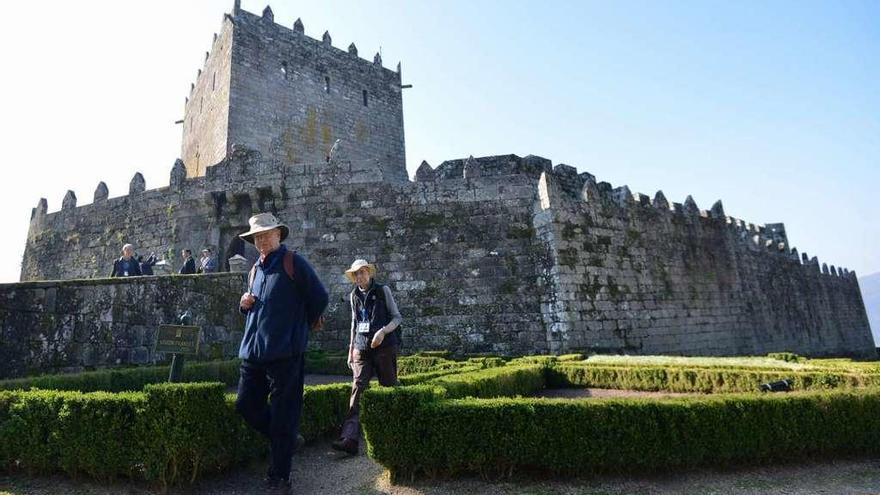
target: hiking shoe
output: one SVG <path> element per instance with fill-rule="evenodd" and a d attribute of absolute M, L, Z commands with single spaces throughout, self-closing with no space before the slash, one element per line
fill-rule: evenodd
<path fill-rule="evenodd" d="M 280 478 L 280 477 L 269 476 L 264 480 L 267 491 L 266 493 L 274 495 L 289 495 L 291 492 L 291 485 L 289 479 Z"/>
<path fill-rule="evenodd" d="M 349 454 L 350 455 L 357 455 L 359 448 L 358 442 L 354 440 L 346 438 L 340 438 L 332 443 L 332 448 L 338 451 L 341 451 Z"/>

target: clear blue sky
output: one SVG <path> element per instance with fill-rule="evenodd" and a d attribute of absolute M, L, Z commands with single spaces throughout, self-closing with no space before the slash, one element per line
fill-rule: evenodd
<path fill-rule="evenodd" d="M 272 3 L 276 22 L 289 25 L 302 16 L 308 36 L 318 38 L 329 29 L 335 46 L 344 48 L 354 40 L 365 59 L 381 47 L 386 67 L 402 61 L 405 82 L 415 85 L 404 93 L 404 117 L 409 173 L 424 159 L 435 166 L 445 159 L 496 154 L 535 154 L 596 174 L 597 178 L 650 195 L 661 188 L 671 201 L 682 201 L 690 193 L 704 210 L 721 198 L 728 214 L 755 223 L 785 221 L 792 244 L 827 263 L 854 269 L 861 275 L 880 271 L 880 205 L 880 2 L 707 2 L 337 1 Z M 108 183 L 111 197 L 125 194 L 134 171 L 143 172 L 149 188 L 164 186 L 179 149 L 183 101 L 225 12 L 231 9 L 230 1 L 46 2 L 3 5 L 7 21 L 0 32 L 2 133 L 4 181 L 0 181 L 1 227 L 8 235 L 0 250 L 0 281 L 17 281 L 30 211 L 40 197 L 48 197 L 50 211 L 58 210 L 66 189 L 73 189 L 82 205 L 90 202 L 99 179 Z M 243 0 L 243 8 L 259 14 L 266 4 Z"/>

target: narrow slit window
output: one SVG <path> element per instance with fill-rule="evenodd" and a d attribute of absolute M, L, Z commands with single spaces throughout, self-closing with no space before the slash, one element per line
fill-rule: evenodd
<path fill-rule="evenodd" d="M 286 62 L 282 62 L 281 66 L 280 71 L 285 79 L 287 78 L 288 71 Z"/>
<path fill-rule="evenodd" d="M 216 72 L 214 72 L 212 78 L 212 90 L 213 92 L 216 88 Z"/>
<path fill-rule="evenodd" d="M 363 102 L 363 106 L 368 106 L 368 92 L 367 90 L 363 90 L 362 93 Z"/>
<path fill-rule="evenodd" d="M 324 90 L 325 88 L 325 93 L 330 93 L 330 78 L 329 76 L 325 76 L 324 81 L 325 85 Z"/>

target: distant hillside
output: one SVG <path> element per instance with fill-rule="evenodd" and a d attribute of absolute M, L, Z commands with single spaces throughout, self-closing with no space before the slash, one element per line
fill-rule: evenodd
<path fill-rule="evenodd" d="M 876 273 L 859 278 L 859 283 L 876 345 L 880 346 L 880 272 Z"/>

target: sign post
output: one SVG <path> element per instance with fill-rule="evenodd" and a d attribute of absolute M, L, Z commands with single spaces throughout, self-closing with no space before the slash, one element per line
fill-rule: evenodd
<path fill-rule="evenodd" d="M 185 357 L 187 355 L 197 355 L 200 341 L 200 327 L 190 325 L 192 318 L 188 310 L 180 318 L 181 325 L 160 325 L 157 334 L 155 352 L 172 353 L 172 362 L 168 381 L 173 383 L 181 381 Z"/>

